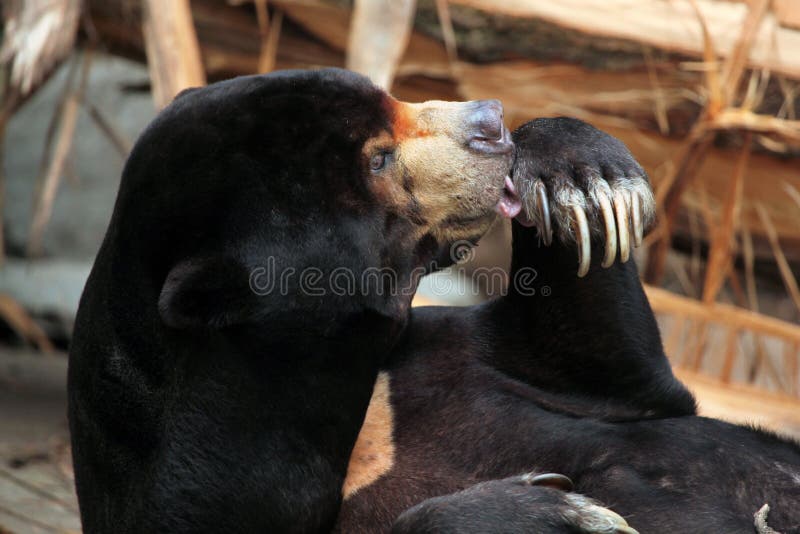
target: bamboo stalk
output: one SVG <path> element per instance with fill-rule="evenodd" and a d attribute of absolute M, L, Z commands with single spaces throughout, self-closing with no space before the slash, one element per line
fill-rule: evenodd
<path fill-rule="evenodd" d="M 53 353 L 55 349 L 46 334 L 30 316 L 25 309 L 9 296 L 4 294 L 0 294 L 0 316 L 10 327 L 14 331 L 24 340 L 31 343 L 44 353 Z"/>
<path fill-rule="evenodd" d="M 726 339 L 724 357 L 722 369 L 720 375 L 720 379 L 725 383 L 730 383 L 732 371 L 735 359 L 738 342 L 739 330 L 731 327 L 728 331 Z"/>
<path fill-rule="evenodd" d="M 702 367 L 703 359 L 706 349 L 706 345 L 708 334 L 708 323 L 705 321 L 698 321 L 696 331 L 694 335 L 694 344 L 693 351 L 688 354 L 687 357 L 692 357 L 691 366 L 694 371 L 700 371 Z"/>
<path fill-rule="evenodd" d="M 774 256 L 788 293 L 799 310 L 800 310 L 800 289 L 792 272 L 789 264 L 781 248 L 778 235 L 767 211 L 761 203 L 756 203 L 756 209 L 762 222 L 764 228 L 773 251 Z"/>
<path fill-rule="evenodd" d="M 657 71 L 655 67 L 651 48 L 647 47 L 643 47 L 643 55 L 647 69 L 648 77 L 653 90 L 653 98 L 655 106 L 654 114 L 659 131 L 663 135 L 669 135 L 670 131 L 669 121 L 667 112 L 669 108 L 664 93 L 664 91 L 659 82 Z"/>
<path fill-rule="evenodd" d="M 663 279 L 664 267 L 668 251 L 671 244 L 673 222 L 679 210 L 683 194 L 693 180 L 706 154 L 710 148 L 713 138 L 708 134 L 701 122 L 693 127 L 687 141 L 679 152 L 669 174 L 665 178 L 667 185 L 663 187 L 665 192 L 660 219 L 660 237 L 650 249 L 645 270 L 645 279 L 651 283 L 655 283 Z"/>
<path fill-rule="evenodd" d="M 800 358 L 800 343 L 784 343 L 783 364 L 787 374 L 787 390 L 789 394 L 798 396 L 798 382 L 800 379 L 800 367 L 798 364 L 798 358 Z"/>
<path fill-rule="evenodd" d="M 51 162 L 51 156 L 53 152 L 53 146 L 59 126 L 65 104 L 68 98 L 74 91 L 76 80 L 82 61 L 80 56 L 76 55 L 69 63 L 69 67 L 67 73 L 64 83 L 60 90 L 58 101 L 54 111 L 49 120 L 45 136 L 34 193 L 34 198 L 38 198 L 41 194 L 41 190 L 46 177 L 48 168 Z M 83 56 L 84 61 L 87 56 Z M 88 49 L 85 54 L 90 52 Z"/>
<path fill-rule="evenodd" d="M 739 36 L 730 55 L 725 62 L 722 71 L 722 78 L 725 89 L 725 104 L 732 102 L 744 72 L 759 29 L 767 13 L 772 0 L 750 0 L 748 13 Z"/>
<path fill-rule="evenodd" d="M 689 259 L 689 269 L 690 277 L 693 287 L 692 295 L 696 295 L 701 294 L 702 289 L 701 284 L 701 276 L 703 263 L 701 255 L 701 239 L 700 218 L 698 215 L 698 210 L 691 209 L 687 209 L 687 217 L 689 224 L 689 232 L 691 239 L 691 255 Z M 705 218 L 706 208 L 706 197 L 704 188 L 700 188 L 701 206 L 700 213 Z"/>
<path fill-rule="evenodd" d="M 675 324 L 673 324 L 670 332 L 664 343 L 665 351 L 669 358 L 675 361 L 681 361 L 682 345 L 681 343 L 687 320 L 683 317 L 676 315 L 673 318 Z"/>
<path fill-rule="evenodd" d="M 36 201 L 28 238 L 26 253 L 30 258 L 42 254 L 44 230 L 51 216 L 53 206 L 61 177 L 72 146 L 78 116 L 79 102 L 77 95 L 73 93 L 68 96 L 62 111 L 60 128 L 55 147 L 53 156 L 44 179 L 40 193 Z"/>
<path fill-rule="evenodd" d="M 706 82 L 709 99 L 703 111 L 691 131 L 688 142 L 675 167 L 675 173 L 670 179 L 664 202 L 664 214 L 663 221 L 665 238 L 660 239 L 651 250 L 645 272 L 645 279 L 652 283 L 660 281 L 663 276 L 666 255 L 670 245 L 673 222 L 678 212 L 683 195 L 696 176 L 698 169 L 714 138 L 709 133 L 708 123 L 713 124 L 715 119 L 725 110 L 732 101 L 739 84 L 758 29 L 766 13 L 770 0 L 755 0 L 751 5 L 740 34 L 731 54 L 726 60 L 719 76 L 715 68 L 710 68 L 706 73 Z M 702 29 L 704 41 L 704 58 L 708 64 L 715 64 L 716 56 L 710 32 L 695 0 L 690 0 L 695 10 Z M 723 117 L 730 122 L 729 114 Z"/>
<path fill-rule="evenodd" d="M 706 275 L 702 299 L 706 303 L 710 303 L 716 299 L 723 285 L 729 267 L 731 263 L 732 245 L 737 223 L 741 209 L 741 200 L 745 173 L 748 163 L 751 149 L 752 133 L 747 132 L 733 178 L 728 184 L 722 217 L 716 228 L 709 226 L 709 230 L 712 232 L 711 245 L 706 265 Z"/>
<path fill-rule="evenodd" d="M 729 275 L 728 279 L 734 296 L 734 301 L 737 306 L 744 308 L 748 308 L 748 299 L 740 277 L 736 269 L 731 267 L 729 270 Z"/>
<path fill-rule="evenodd" d="M 679 283 L 684 294 L 694 299 L 698 299 L 698 293 L 696 288 L 692 282 L 690 276 L 684 263 L 679 261 L 671 261 L 671 267 L 674 274 Z"/>
<path fill-rule="evenodd" d="M 80 100 L 85 110 L 96 125 L 106 136 L 122 158 L 126 158 L 130 152 L 132 145 L 131 141 L 125 137 L 117 127 L 93 104 L 87 101 L 84 94 Z"/>
<path fill-rule="evenodd" d="M 739 276 L 734 268 L 730 268 L 729 271 L 730 274 L 729 279 L 731 287 L 734 293 L 736 305 L 745 309 L 752 309 L 749 304 L 749 300 Z M 767 349 L 761 336 L 753 333 L 753 339 L 755 346 L 755 350 L 761 353 L 766 353 Z M 781 374 L 775 367 L 771 359 L 767 357 L 764 360 L 768 366 L 768 370 L 771 376 L 777 377 Z"/>
<path fill-rule="evenodd" d="M 746 218 L 742 218 L 741 224 L 742 226 L 742 248 L 744 260 L 746 286 L 749 305 L 749 309 L 755 312 L 759 312 L 759 305 L 757 289 L 754 268 L 755 257 L 754 253 L 752 236 L 749 231 Z"/>
<path fill-rule="evenodd" d="M 58 116 L 54 118 L 48 128 L 46 147 L 50 144 L 51 129 L 55 133 L 55 125 L 59 127 L 54 150 L 41 183 L 36 188 L 33 213 L 26 248 L 26 253 L 29 258 L 40 255 L 43 249 L 43 237 L 46 226 L 52 214 L 52 209 L 61 179 L 71 155 L 73 139 L 76 126 L 81 95 L 85 94 L 91 68 L 93 56 L 93 49 L 85 49 L 80 68 L 80 76 L 77 89 L 73 87 L 74 80 L 72 76 L 75 71 L 70 72 L 69 85 L 65 86 L 64 100 L 60 103 Z M 43 163 L 48 160 L 43 156 Z"/>

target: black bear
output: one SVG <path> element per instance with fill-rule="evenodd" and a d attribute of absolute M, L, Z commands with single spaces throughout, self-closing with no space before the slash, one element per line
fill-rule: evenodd
<path fill-rule="evenodd" d="M 654 208 L 644 173 L 621 142 L 574 118 L 532 120 L 513 133 L 517 156 L 513 176 L 528 211 L 513 222 L 512 281 L 506 296 L 473 308 L 413 308 L 403 337 L 383 366 L 365 423 L 354 451 L 338 526 L 341 532 L 456 533 L 513 532 L 561 533 L 568 532 L 715 533 L 800 533 L 800 445 L 763 431 L 696 416 L 694 399 L 674 377 L 664 355 L 655 319 L 642 290 L 633 261 L 610 264 L 618 249 L 623 260 L 631 245 L 639 242 Z M 526 268 L 537 275 L 523 285 L 513 283 Z M 598 500 L 626 519 L 611 514 L 586 497 Z M 550 472 L 566 475 L 567 481 L 539 474 Z M 534 220 L 541 232 L 525 225 Z M 549 211 L 551 227 L 542 220 Z"/>

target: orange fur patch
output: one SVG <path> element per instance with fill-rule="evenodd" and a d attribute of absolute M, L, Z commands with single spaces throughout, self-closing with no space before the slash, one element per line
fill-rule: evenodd
<path fill-rule="evenodd" d="M 417 118 L 418 111 L 415 107 L 406 103 L 393 99 L 390 103 L 390 107 L 392 111 L 393 121 L 392 126 L 394 138 L 396 142 L 401 142 L 406 139 L 416 137 L 424 137 L 431 134 L 429 131 L 419 126 Z"/>
<path fill-rule="evenodd" d="M 393 413 L 390 401 L 390 382 L 388 373 L 383 372 L 378 375 L 374 388 L 372 397 L 362 427 L 351 455 L 346 478 L 342 488 L 343 498 L 347 499 L 361 489 L 373 483 L 390 470 L 394 466 L 395 449 L 393 441 Z"/>

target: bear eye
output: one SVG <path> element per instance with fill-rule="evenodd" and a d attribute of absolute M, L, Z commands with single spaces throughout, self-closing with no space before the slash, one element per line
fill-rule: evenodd
<path fill-rule="evenodd" d="M 370 167 L 372 171 L 380 171 L 385 167 L 388 160 L 389 153 L 385 151 L 375 153 L 370 160 Z"/>

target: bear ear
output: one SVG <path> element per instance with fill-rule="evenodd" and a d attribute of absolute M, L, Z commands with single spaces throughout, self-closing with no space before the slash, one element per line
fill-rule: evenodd
<path fill-rule="evenodd" d="M 170 270 L 162 287 L 158 302 L 159 313 L 165 324 L 173 328 L 182 329 L 208 327 L 218 329 L 245 322 L 255 315 L 258 296 L 250 289 L 249 274 L 246 268 L 238 261 L 228 258 L 189 259 L 179 263 Z"/>
<path fill-rule="evenodd" d="M 190 87 L 182 90 L 174 97 L 173 101 L 176 100 L 180 99 L 190 94 L 195 92 L 200 89 L 202 88 L 200 87 Z"/>

